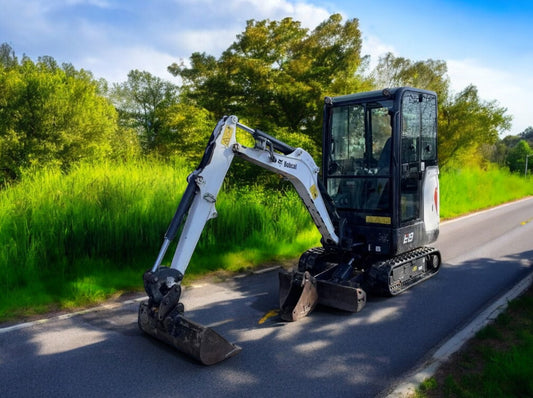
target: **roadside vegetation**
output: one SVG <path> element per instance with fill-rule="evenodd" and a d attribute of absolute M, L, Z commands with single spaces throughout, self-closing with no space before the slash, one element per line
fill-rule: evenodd
<path fill-rule="evenodd" d="M 508 169 L 495 167 L 484 169 L 475 167 L 449 168 L 445 168 L 441 170 L 439 178 L 440 182 L 440 193 L 441 207 L 440 211 L 441 219 L 448 219 L 467 214 L 479 210 L 488 208 L 525 197 L 533 195 L 533 179 L 525 179 L 522 175 L 511 173 Z"/>
<path fill-rule="evenodd" d="M 217 119 L 223 115 L 234 114 L 251 127 L 261 129 L 292 145 L 306 148 L 319 162 L 321 150 L 321 111 L 324 97 L 396 86 L 412 86 L 436 91 L 439 99 L 439 159 L 441 166 L 441 216 L 448 218 L 532 194 L 531 183 L 520 176 L 524 170 L 531 172 L 533 161 L 525 164 L 528 155 L 532 153 L 533 127 L 516 136 L 498 137 L 510 128 L 511 118 L 496 101 L 480 99 L 476 86 L 470 85 L 457 93 L 451 92 L 446 63 L 440 60 L 415 61 L 389 54 L 379 59 L 373 71 L 368 69 L 368 56 L 361 53 L 362 37 L 357 19 L 344 20 L 335 13 L 311 31 L 292 19 L 251 21 L 219 57 L 194 52 L 188 61 L 169 64 L 169 78 L 180 81 L 180 85 L 140 70 L 131 70 L 124 82 L 111 84 L 94 78 L 91 72 L 66 63 L 60 65 L 48 54 L 33 60 L 24 55 L 20 59 L 8 43 L 0 44 L 0 270 L 0 320 L 61 308 L 68 308 L 95 303 L 120 292 L 139 287 L 141 272 L 150 267 L 185 186 L 186 177 L 198 162 Z M 240 271 L 266 262 L 293 259 L 310 246 L 318 245 L 320 238 L 307 212 L 290 186 L 276 176 L 241 162 L 231 169 L 217 204 L 219 218 L 208 222 L 185 279 L 216 270 Z"/>
<path fill-rule="evenodd" d="M 166 230 L 186 185 L 186 178 L 192 167 L 180 159 L 170 162 L 162 162 L 151 158 L 127 162 L 80 163 L 64 174 L 58 167 L 34 170 L 24 175 L 20 182 L 0 191 L 0 282 L 0 321 L 15 317 L 59 308 L 66 309 L 96 303 L 121 292 L 142 289 L 142 273 L 153 264 Z M 186 274 L 186 280 L 215 271 L 241 272 L 263 263 L 295 259 L 308 248 L 319 245 L 320 237 L 308 213 L 294 190 L 279 179 L 278 186 L 254 185 L 238 188 L 227 185 L 222 191 L 217 202 L 218 217 L 207 224 Z M 459 171 L 443 171 L 441 178 L 441 214 L 448 218 L 533 194 L 533 182 L 499 169 L 490 171 L 463 169 Z M 171 248 L 166 263 L 171 260 Z"/>
<path fill-rule="evenodd" d="M 525 397 L 533 397 L 533 380 L 531 376 L 533 372 L 533 288 L 530 287 L 528 291 L 520 297 L 510 302 L 507 310 L 503 313 L 491 324 L 479 331 L 473 339 L 469 341 L 463 349 L 452 356 L 450 360 L 441 367 L 434 376 L 422 383 L 413 398 L 448 398 L 492 397 L 496 398 Z"/>
<path fill-rule="evenodd" d="M 0 240 L 4 243 L 0 248 L 0 321 L 22 314 L 49 310 L 51 305 L 66 308 L 95 303 L 119 292 L 142 289 L 142 273 L 152 266 L 166 230 L 186 185 L 186 177 L 190 171 L 180 159 L 172 163 L 144 160 L 126 163 L 79 164 L 66 175 L 57 169 L 37 170 L 23 177 L 20 183 L 0 191 Z M 217 205 L 218 218 L 208 223 L 187 272 L 189 278 L 215 270 L 240 271 L 265 262 L 291 259 L 320 241 L 306 210 L 295 192 L 270 190 L 257 186 L 246 189 L 227 189 L 220 193 Z"/>

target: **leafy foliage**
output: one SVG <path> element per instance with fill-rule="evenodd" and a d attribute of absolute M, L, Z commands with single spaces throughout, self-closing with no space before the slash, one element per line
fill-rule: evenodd
<path fill-rule="evenodd" d="M 449 101 L 442 104 L 439 116 L 439 153 L 444 165 L 455 158 L 470 154 L 475 156 L 479 149 L 481 144 L 495 144 L 498 140 L 499 134 L 510 127 L 511 117 L 505 114 L 506 109 L 498 105 L 496 101 L 485 101 L 481 99 L 475 86 L 471 85 L 455 96 Z"/>
<path fill-rule="evenodd" d="M 531 154 L 531 148 L 533 145 L 533 127 L 528 127 L 521 133 L 517 135 L 508 135 L 491 146 L 489 146 L 489 150 L 487 154 L 485 154 L 486 158 L 502 167 L 507 167 L 512 171 L 516 173 L 521 174 L 525 172 L 525 164 L 526 156 Z M 531 162 L 528 158 L 528 170 L 532 170 Z"/>
<path fill-rule="evenodd" d="M 522 139 L 526 140 L 530 146 L 533 146 L 533 127 L 529 126 L 519 135 Z"/>
<path fill-rule="evenodd" d="M 279 128 L 287 128 L 292 132 L 304 132 L 318 144 L 320 140 L 320 116 L 324 95 L 345 94 L 370 88 L 370 82 L 359 74 L 361 64 L 361 37 L 356 18 L 343 23 L 340 14 L 334 14 L 311 32 L 301 27 L 300 23 L 288 17 L 280 21 L 248 21 L 245 31 L 237 36 L 237 40 L 217 59 L 210 55 L 195 53 L 190 57 L 190 67 L 183 63 L 170 65 L 169 71 L 183 80 L 183 94 L 186 99 L 211 112 L 217 117 L 227 114 L 236 114 L 250 122 L 256 127 L 268 131 L 274 131 Z"/>
<path fill-rule="evenodd" d="M 136 131 L 139 137 L 143 150 L 147 153 L 151 152 L 160 145 L 161 135 L 164 135 L 164 128 L 165 120 L 160 117 L 165 114 L 165 109 L 177 102 L 178 87 L 173 84 L 153 75 L 145 71 L 133 70 L 128 73 L 128 77 L 127 81 L 120 84 L 115 84 L 111 91 L 110 96 L 118 111 L 120 125 L 125 128 L 130 128 Z"/>
<path fill-rule="evenodd" d="M 204 109 L 180 102 L 164 108 L 160 108 L 156 113 L 159 120 L 161 120 L 161 130 L 156 140 L 154 149 L 157 154 L 167 158 L 176 155 L 180 155 L 190 162 L 194 164 L 198 163 L 203 153 L 203 149 L 206 145 L 208 141 L 215 122 L 210 112 Z"/>
<path fill-rule="evenodd" d="M 440 60 L 412 61 L 402 57 L 397 57 L 388 52 L 385 56 L 381 57 L 378 64 L 372 73 L 375 82 L 378 87 L 387 87 L 408 86 L 420 88 L 436 92 L 440 103 L 445 101 L 448 96 L 450 83 L 447 73 L 447 66 L 445 62 Z"/>
<path fill-rule="evenodd" d="M 533 170 L 533 150 L 530 146 L 527 141 L 522 139 L 513 147 L 508 152 L 506 160 L 510 170 L 516 172 L 525 173 L 526 169 L 526 156 L 528 157 L 527 170 L 529 171 Z"/>
<path fill-rule="evenodd" d="M 99 94 L 97 85 L 89 71 L 77 70 L 70 64 L 64 64 L 60 68 L 52 57 L 40 57 L 36 63 L 25 57 L 19 62 L 5 44 L 1 51 L 0 83 L 0 184 L 19 178 L 24 168 L 55 164 L 64 168 L 82 159 L 100 159 L 111 156 L 119 141 L 115 140 L 117 135 L 116 112 L 110 102 Z"/>

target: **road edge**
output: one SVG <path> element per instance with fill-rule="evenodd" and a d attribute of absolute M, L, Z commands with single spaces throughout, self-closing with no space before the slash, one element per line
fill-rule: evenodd
<path fill-rule="evenodd" d="M 404 398 L 412 396 L 420 384 L 425 380 L 433 376 L 439 367 L 448 360 L 450 356 L 461 349 L 463 345 L 475 335 L 480 330 L 488 324 L 495 320 L 507 307 L 509 302 L 519 296 L 533 284 L 533 271 L 480 313 L 474 319 L 458 332 L 450 338 L 438 345 L 431 358 L 418 367 L 398 384 L 390 389 L 384 396 L 387 398 Z"/>
<path fill-rule="evenodd" d="M 143 293 L 139 293 L 139 297 L 134 298 L 122 301 L 121 300 L 105 303 L 87 308 L 71 312 L 67 312 L 59 315 L 49 316 L 31 321 L 16 323 L 8 326 L 0 327 L 0 334 L 6 333 L 18 330 L 24 329 L 54 321 L 67 319 L 94 312 L 116 309 L 126 305 L 139 303 L 147 299 L 146 295 Z M 234 275 L 229 279 L 237 279 L 246 277 L 252 274 L 258 275 L 273 271 L 274 271 L 283 267 L 279 265 L 275 265 L 255 270 L 249 273 L 243 273 Z M 213 282 L 207 282 L 205 283 L 193 283 L 187 287 L 191 288 L 197 288 Z"/>

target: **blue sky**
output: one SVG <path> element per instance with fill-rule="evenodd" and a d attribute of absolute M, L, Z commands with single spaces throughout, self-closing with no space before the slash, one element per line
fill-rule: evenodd
<path fill-rule="evenodd" d="M 198 51 L 217 56 L 235 40 L 235 35 L 243 31 L 247 20 L 278 19 L 289 16 L 302 22 L 305 27 L 312 28 L 334 13 L 340 13 L 346 18 L 358 18 L 363 38 L 363 54 L 368 54 L 375 63 L 381 54 L 391 51 L 396 55 L 414 60 L 437 59 L 446 61 L 453 89 L 456 93 L 471 83 L 477 86 L 483 100 L 495 100 L 513 116 L 513 127 L 509 133 L 517 134 L 533 124 L 533 115 L 526 101 L 533 90 L 533 4 L 530 0 L 485 1 L 431 0 L 422 1 L 406 0 L 334 0 L 323 1 L 309 0 L 0 0 L 0 41 L 9 43 L 19 57 L 25 54 L 34 59 L 42 55 L 52 56 L 59 62 L 69 62 L 111 82 L 123 82 L 131 69 L 145 70 L 171 81 L 175 80 L 166 70 L 167 65 L 180 60 L 187 60 L 192 52 Z"/>

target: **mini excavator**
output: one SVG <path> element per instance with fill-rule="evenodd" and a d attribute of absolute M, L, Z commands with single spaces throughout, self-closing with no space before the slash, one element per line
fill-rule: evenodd
<path fill-rule="evenodd" d="M 294 271 L 279 271 L 280 318 L 285 321 L 296 321 L 308 315 L 317 304 L 355 313 L 365 306 L 367 293 L 392 297 L 433 276 L 439 271 L 441 260 L 439 251 L 427 245 L 437 240 L 439 232 L 439 174 L 437 152 L 437 97 L 434 92 L 408 87 L 390 89 L 324 98 L 322 172 L 308 152 L 300 148 L 294 148 L 262 131 L 241 124 L 236 116 L 223 116 L 213 131 L 199 165 L 188 177 L 188 184 L 168 229 L 154 266 L 143 274 L 144 286 L 149 299 L 139 305 L 138 324 L 143 331 L 206 365 L 217 363 L 238 353 L 242 349 L 228 341 L 213 330 L 186 318 L 181 300 L 181 282 L 206 222 L 217 216 L 215 205 L 220 188 L 235 156 L 283 176 L 291 182 L 304 203 L 321 235 L 321 247 L 312 248 L 302 254 Z M 236 128 L 253 136 L 254 147 L 247 147 L 236 141 Z M 163 259 L 171 243 L 178 234 L 179 238 L 170 266 L 162 266 Z"/>

